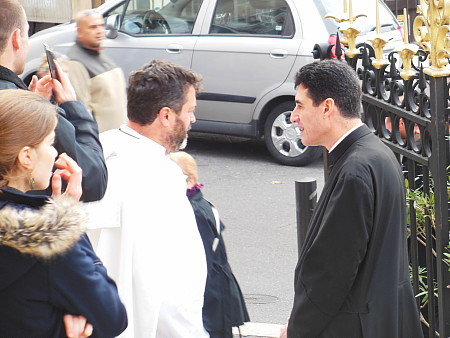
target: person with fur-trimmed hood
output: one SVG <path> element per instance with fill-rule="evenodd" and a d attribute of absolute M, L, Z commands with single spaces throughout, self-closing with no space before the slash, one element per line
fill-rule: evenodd
<path fill-rule="evenodd" d="M 105 268 L 95 254 L 84 231 L 86 216 L 82 204 L 78 201 L 81 195 L 81 170 L 73 159 L 62 153 L 55 162 L 57 152 L 53 146 L 57 116 L 56 107 L 38 95 L 27 91 L 10 89 L 0 91 L 0 300 L 0 336 L 8 337 L 116 337 L 127 327 L 127 318 L 125 309 L 119 298 L 115 283 L 108 276 Z M 42 190 L 48 187 L 51 178 L 53 197 L 29 194 L 29 190 Z M 62 181 L 67 181 L 67 190 L 61 195 Z M 53 175 L 52 170 L 54 165 L 57 169 Z"/>

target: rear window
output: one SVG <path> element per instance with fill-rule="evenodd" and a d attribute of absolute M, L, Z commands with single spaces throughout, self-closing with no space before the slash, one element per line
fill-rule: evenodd
<path fill-rule="evenodd" d="M 215 10 L 211 27 L 210 28 L 210 34 L 226 34 L 249 35 L 293 36 L 293 22 L 290 10 L 288 4 L 283 0 L 218 0 Z"/>

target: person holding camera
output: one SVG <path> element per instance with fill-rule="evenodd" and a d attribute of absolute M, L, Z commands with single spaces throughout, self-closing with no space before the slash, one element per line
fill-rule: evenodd
<path fill-rule="evenodd" d="M 0 331 L 2 337 L 61 337 L 66 335 L 70 337 L 115 337 L 127 327 L 127 317 L 124 305 L 120 301 L 116 285 L 96 255 L 84 231 L 87 221 L 84 208 L 80 202 L 82 170 L 66 153 L 58 155 L 53 145 L 57 120 L 57 108 L 38 95 L 26 90 L 0 90 L 0 172 L 0 299 Z M 51 181 L 53 197 L 31 194 L 30 191 L 46 189 Z M 62 181 L 68 183 L 65 192 L 61 192 Z M 52 172 L 54 166 L 58 169 Z"/>
<path fill-rule="evenodd" d="M 18 76 L 24 71 L 25 63 L 28 52 L 28 24 L 25 12 L 18 0 L 0 0 L 0 89 L 13 89 L 30 90 L 49 100 L 53 94 L 58 106 L 58 121 L 55 131 L 55 148 L 59 154 L 65 153 L 75 160 L 82 169 L 82 193 L 81 200 L 85 202 L 95 201 L 101 199 L 106 191 L 107 179 L 107 172 L 102 149 L 98 136 L 98 125 L 81 102 L 77 101 L 75 92 L 67 76 L 56 61 L 55 65 L 57 69 L 58 79 L 52 79 L 49 74 L 38 80 L 37 76 L 33 76 L 29 88 Z"/>

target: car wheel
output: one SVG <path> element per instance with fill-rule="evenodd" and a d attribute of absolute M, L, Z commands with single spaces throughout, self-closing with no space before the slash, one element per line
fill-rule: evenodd
<path fill-rule="evenodd" d="M 300 132 L 296 124 L 290 122 L 291 113 L 295 105 L 290 102 L 284 102 L 274 107 L 268 116 L 265 124 L 264 133 L 264 138 L 266 146 L 271 155 L 279 162 L 286 165 L 297 166 L 303 166 L 311 163 L 320 157 L 322 153 L 322 147 L 316 147 L 304 146 L 301 142 Z"/>

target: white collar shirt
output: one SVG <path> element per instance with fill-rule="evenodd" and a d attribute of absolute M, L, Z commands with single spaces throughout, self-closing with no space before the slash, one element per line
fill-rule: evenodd
<path fill-rule="evenodd" d="M 202 323 L 202 310 L 207 271 L 205 253 L 192 208 L 186 194 L 186 177 L 181 170 L 166 154 L 166 149 L 156 142 L 138 133 L 124 124 L 118 129 L 103 132 L 100 137 L 103 146 L 108 172 L 108 186 L 104 199 L 88 207 L 93 215 L 90 228 L 101 228 L 96 231 L 97 253 L 118 285 L 119 293 L 127 309 L 129 326 L 120 337 L 209 337 Z"/>
<path fill-rule="evenodd" d="M 361 122 L 356 126 L 347 131 L 344 135 L 342 135 L 334 145 L 330 148 L 329 153 L 335 149 L 343 140 L 355 130 L 364 124 Z"/>

